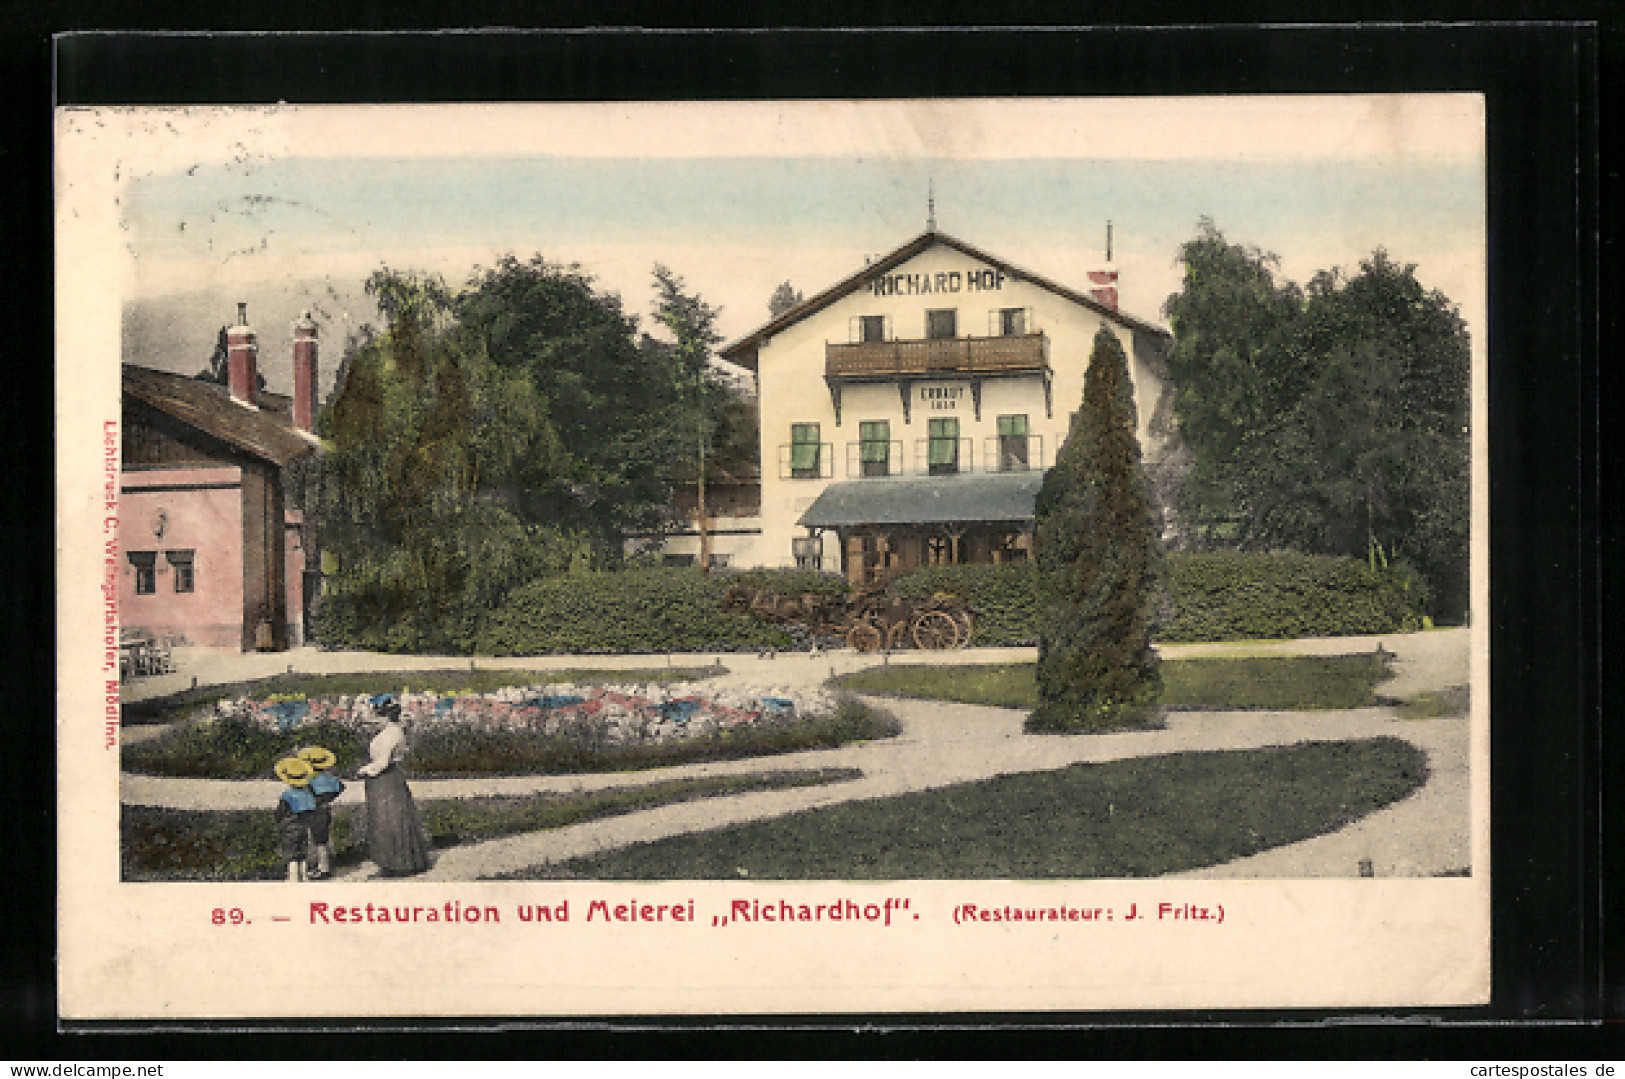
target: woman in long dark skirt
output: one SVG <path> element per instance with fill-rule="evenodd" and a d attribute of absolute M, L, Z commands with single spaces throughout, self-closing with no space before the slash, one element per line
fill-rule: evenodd
<path fill-rule="evenodd" d="M 400 702 L 391 693 L 374 698 L 374 712 L 383 722 L 383 727 L 370 744 L 370 760 L 356 772 L 365 780 L 368 855 L 383 874 L 395 876 L 419 873 L 429 868 L 429 842 L 401 766 L 408 752 L 406 734 L 402 722 Z"/>

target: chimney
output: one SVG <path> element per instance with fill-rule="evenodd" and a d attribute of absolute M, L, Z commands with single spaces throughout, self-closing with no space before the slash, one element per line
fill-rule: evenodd
<path fill-rule="evenodd" d="M 1101 268 L 1088 271 L 1088 276 L 1091 284 L 1090 297 L 1114 311 L 1118 310 L 1118 272 L 1113 258 L 1112 243 L 1112 223 L 1107 221 L 1105 260 Z"/>
<path fill-rule="evenodd" d="M 318 377 L 318 327 L 307 310 L 294 325 L 292 414 L 294 423 L 297 428 L 308 433 L 314 433 L 314 423 Z"/>
<path fill-rule="evenodd" d="M 238 324 L 228 329 L 229 388 L 232 398 L 251 407 L 257 407 L 258 383 L 257 358 L 257 342 L 253 331 L 247 324 L 246 303 L 238 303 Z"/>

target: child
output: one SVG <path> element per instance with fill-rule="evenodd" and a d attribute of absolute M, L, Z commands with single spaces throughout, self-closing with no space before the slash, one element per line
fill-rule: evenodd
<path fill-rule="evenodd" d="M 275 773 L 287 786 L 280 796 L 274 812 L 281 856 L 287 863 L 287 881 L 302 882 L 305 878 L 304 867 L 309 841 L 310 824 L 317 802 L 309 787 L 313 770 L 308 762 L 297 757 L 280 759 L 274 766 Z"/>
<path fill-rule="evenodd" d="M 332 849 L 330 840 L 331 806 L 345 786 L 330 770 L 336 762 L 336 755 L 331 751 L 321 746 L 309 746 L 298 751 L 298 758 L 308 763 L 314 771 L 308 786 L 316 802 L 310 821 L 309 834 L 314 867 L 308 872 L 311 879 L 324 879 L 331 875 Z"/>

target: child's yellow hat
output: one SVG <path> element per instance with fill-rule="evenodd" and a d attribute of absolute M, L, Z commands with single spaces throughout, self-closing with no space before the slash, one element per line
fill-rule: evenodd
<path fill-rule="evenodd" d="M 297 752 L 297 757 L 309 763 L 314 770 L 321 771 L 332 767 L 336 761 L 336 756 L 332 751 L 320 746 L 310 746 L 301 749 Z"/>
<path fill-rule="evenodd" d="M 295 757 L 290 757 L 279 760 L 274 766 L 274 770 L 277 776 L 289 785 L 298 787 L 308 785 L 314 770 L 308 761 Z"/>

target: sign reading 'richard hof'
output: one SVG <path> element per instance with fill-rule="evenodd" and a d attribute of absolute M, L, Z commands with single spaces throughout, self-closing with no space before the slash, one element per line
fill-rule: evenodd
<path fill-rule="evenodd" d="M 953 271 L 930 273 L 898 273 L 878 276 L 871 281 L 871 290 L 874 296 L 915 295 L 1001 290 L 1007 275 L 1001 270 L 979 268 L 966 271 Z"/>

